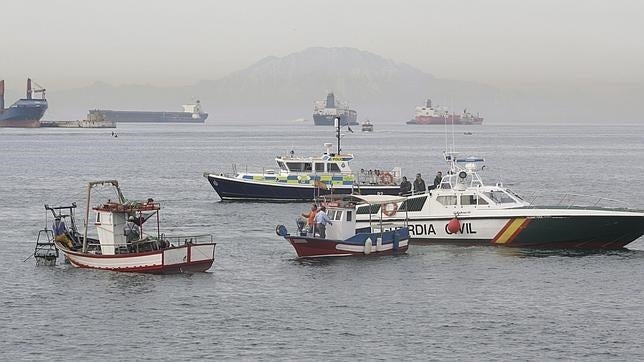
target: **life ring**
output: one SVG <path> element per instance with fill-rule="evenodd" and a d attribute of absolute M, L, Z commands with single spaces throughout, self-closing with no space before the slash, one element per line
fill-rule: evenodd
<path fill-rule="evenodd" d="M 386 184 L 393 184 L 394 180 L 393 176 L 388 172 L 385 172 L 380 174 L 380 179 L 381 183 Z"/>
<path fill-rule="evenodd" d="M 398 209 L 398 207 L 397 203 L 388 203 L 386 204 L 382 204 L 381 209 L 382 209 L 382 213 L 387 216 L 392 216 L 396 214 Z"/>

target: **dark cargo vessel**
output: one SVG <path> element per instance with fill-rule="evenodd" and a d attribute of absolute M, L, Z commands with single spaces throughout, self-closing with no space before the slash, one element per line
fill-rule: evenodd
<path fill-rule="evenodd" d="M 46 90 L 40 87 L 37 89 L 32 89 L 32 80 L 28 78 L 27 83 L 26 98 L 20 99 L 7 108 L 4 108 L 4 97 L 5 87 L 4 80 L 0 80 L 0 127 L 36 128 L 40 126 L 40 121 L 48 107 L 48 104 L 44 94 Z M 40 94 L 40 99 L 33 98 L 34 94 Z"/>

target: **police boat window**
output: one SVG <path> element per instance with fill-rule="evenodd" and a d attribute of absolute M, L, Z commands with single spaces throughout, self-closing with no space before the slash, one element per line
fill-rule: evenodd
<path fill-rule="evenodd" d="M 288 162 L 287 164 L 290 171 L 293 172 L 301 172 L 310 171 L 311 169 L 311 165 L 310 163 L 296 162 Z"/>
<path fill-rule="evenodd" d="M 339 167 L 338 164 L 334 163 L 328 163 L 328 172 L 333 173 L 337 173 L 341 172 Z"/>
<path fill-rule="evenodd" d="M 324 163 L 318 162 L 319 163 L 315 163 L 315 171 L 318 172 L 324 172 Z"/>
<path fill-rule="evenodd" d="M 346 221 L 352 221 L 352 211 L 349 211 L 348 209 L 347 214 Z"/>
<path fill-rule="evenodd" d="M 499 204 L 510 203 L 515 203 L 515 200 L 510 196 L 504 192 L 499 190 L 500 191 L 492 191 L 484 193 L 484 195 L 491 199 L 493 201 Z"/>
<path fill-rule="evenodd" d="M 488 203 L 483 199 L 478 197 L 478 195 L 462 195 L 461 198 L 461 205 L 487 205 Z"/>
<path fill-rule="evenodd" d="M 101 222 L 100 213 L 96 213 L 96 222 L 99 223 Z"/>
<path fill-rule="evenodd" d="M 443 205 L 447 206 L 456 205 L 457 203 L 457 199 L 456 195 L 445 195 L 441 196 L 437 196 L 436 200 Z"/>
<path fill-rule="evenodd" d="M 280 169 L 284 171 L 288 171 L 288 169 L 287 169 L 285 164 L 283 163 L 285 162 L 279 161 L 277 162 Z"/>

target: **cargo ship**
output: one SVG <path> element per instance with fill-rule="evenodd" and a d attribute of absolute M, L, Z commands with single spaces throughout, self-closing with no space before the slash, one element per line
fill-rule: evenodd
<path fill-rule="evenodd" d="M 45 89 L 38 86 L 38 89 L 32 89 L 32 79 L 27 79 L 27 83 L 26 98 L 20 99 L 7 108 L 4 108 L 4 102 L 5 84 L 4 80 L 0 80 L 0 127 L 8 127 L 33 128 L 40 127 L 40 120 L 49 106 L 45 97 Z M 34 94 L 39 94 L 40 98 L 34 98 Z"/>
<path fill-rule="evenodd" d="M 334 126 L 335 118 L 340 118 L 340 125 L 358 125 L 357 118 L 357 113 L 355 110 L 349 109 L 348 105 L 337 102 L 332 91 L 327 94 L 326 101 L 322 100 L 314 102 L 314 108 L 313 119 L 316 126 L 322 125 L 329 126 Z"/>
<path fill-rule="evenodd" d="M 195 103 L 183 105 L 183 112 L 169 112 L 147 111 L 130 111 L 108 110 L 91 110 L 89 114 L 90 118 L 95 116 L 98 117 L 98 112 L 106 121 L 129 123 L 204 123 L 209 114 L 202 111 L 200 102 L 198 99 Z"/>
<path fill-rule="evenodd" d="M 466 108 L 461 115 L 454 114 L 450 114 L 446 106 L 433 106 L 431 99 L 426 99 L 424 106 L 416 106 L 415 115 L 412 120 L 407 121 L 407 124 L 438 124 L 443 125 L 447 124 L 466 125 L 481 125 L 483 121 L 483 117 L 478 114 L 475 115 L 469 112 Z"/>

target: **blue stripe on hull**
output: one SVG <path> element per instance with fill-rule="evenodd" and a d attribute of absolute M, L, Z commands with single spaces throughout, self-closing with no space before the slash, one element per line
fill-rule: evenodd
<path fill-rule="evenodd" d="M 235 199 L 258 200 L 277 200 L 288 201 L 313 200 L 318 190 L 313 186 L 301 186 L 275 185 L 267 183 L 253 182 L 245 182 L 223 177 L 219 177 L 208 175 L 208 179 L 211 185 L 221 198 L 225 200 Z M 391 187 L 365 186 L 360 188 L 360 193 L 364 195 L 371 195 L 381 193 L 387 195 L 398 195 L 399 187 Z M 351 194 L 353 189 L 351 185 L 338 185 L 327 190 L 319 190 L 321 195 L 336 194 Z"/>

